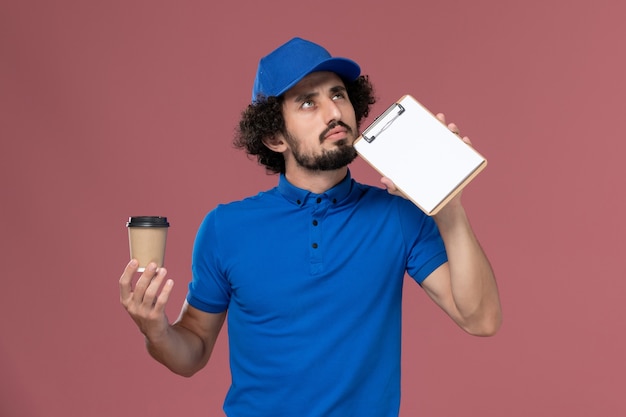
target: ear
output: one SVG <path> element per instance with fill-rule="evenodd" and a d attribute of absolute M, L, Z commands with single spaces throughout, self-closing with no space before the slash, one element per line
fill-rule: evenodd
<path fill-rule="evenodd" d="M 284 139 L 283 135 L 279 133 L 274 136 L 265 138 L 263 140 L 263 144 L 271 150 L 278 153 L 283 153 L 288 147 Z"/>

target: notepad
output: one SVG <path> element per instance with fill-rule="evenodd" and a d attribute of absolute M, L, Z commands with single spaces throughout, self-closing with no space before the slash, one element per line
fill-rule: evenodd
<path fill-rule="evenodd" d="M 398 189 L 429 216 L 435 215 L 487 165 L 486 159 L 457 135 L 452 132 L 429 111 L 410 95 L 404 95 L 368 126 L 353 144 L 359 155 L 382 175 L 391 179 Z"/>

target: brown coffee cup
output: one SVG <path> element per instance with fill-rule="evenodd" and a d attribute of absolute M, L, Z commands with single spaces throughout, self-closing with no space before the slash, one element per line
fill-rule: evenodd
<path fill-rule="evenodd" d="M 158 267 L 162 267 L 164 262 L 167 234 L 169 224 L 166 217 L 154 216 L 137 216 L 133 217 L 129 217 L 129 221 L 126 224 L 128 231 L 129 241 L 130 257 L 138 260 L 139 264 L 138 272 L 143 272 L 150 262 L 156 263 Z"/>

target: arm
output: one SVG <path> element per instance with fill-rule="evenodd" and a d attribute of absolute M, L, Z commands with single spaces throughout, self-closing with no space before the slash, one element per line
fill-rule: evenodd
<path fill-rule="evenodd" d="M 208 361 L 226 316 L 226 312 L 216 314 L 206 313 L 192 307 L 185 301 L 179 317 L 171 326 L 165 313 L 165 307 L 173 286 L 171 278 L 164 282 L 167 271 L 163 268 L 156 269 L 154 264 L 149 265 L 138 280 L 133 291 L 131 284 L 132 277 L 136 271 L 138 265 L 133 259 L 126 268 L 120 280 L 120 301 L 146 338 L 147 349 L 151 356 L 177 374 L 184 376 L 190 376 L 204 367 Z"/>
<path fill-rule="evenodd" d="M 476 238 L 463 208 L 460 203 L 444 208 L 435 218 L 447 251 L 449 261 L 433 272 L 422 284 L 425 291 L 457 324 L 467 332 L 474 335 L 487 336 L 495 334 L 501 325 L 502 316 L 498 291 L 493 271 L 486 256 Z"/>
<path fill-rule="evenodd" d="M 444 242 L 449 260 L 433 272 L 422 284 L 425 291 L 463 330 L 474 335 L 488 336 L 495 334 L 501 325 L 502 315 L 498 291 L 493 270 L 473 231 L 461 202 L 461 192 L 434 217 Z M 393 183 L 386 177 L 382 181 L 390 193 L 402 196 Z M 447 126 L 458 135 L 458 128 L 454 123 Z M 444 114 L 437 114 L 438 118 L 445 124 Z M 469 138 L 463 137 L 464 142 L 470 143 Z"/>

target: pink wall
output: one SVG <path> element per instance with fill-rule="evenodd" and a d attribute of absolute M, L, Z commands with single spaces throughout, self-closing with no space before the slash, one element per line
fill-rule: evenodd
<path fill-rule="evenodd" d="M 117 280 L 128 258 L 124 221 L 130 214 L 168 215 L 171 225 L 166 263 L 176 284 L 168 315 L 173 319 L 185 297 L 194 232 L 205 213 L 217 205 L 273 186 L 276 180 L 229 145 L 239 113 L 247 103 L 258 57 L 296 34 L 326 45 L 334 53 L 356 59 L 376 84 L 380 99 L 375 114 L 404 93 L 412 94 L 434 111 L 446 112 L 489 160 L 489 167 L 468 187 L 464 198 L 474 226 L 497 271 L 505 313 L 504 327 L 494 339 L 466 337 L 413 284 L 406 287 L 402 416 L 626 416 L 625 386 L 624 239 L 624 122 L 626 87 L 624 1 L 436 1 L 356 2 L 322 1 L 304 3 L 281 1 L 268 2 L 132 1 L 23 1 L 0 5 L 0 150 L 2 286 L 0 292 L 0 416 L 102 416 L 155 415 L 218 416 L 229 381 L 226 338 L 222 336 L 209 366 L 191 380 L 174 376 L 146 355 L 142 338 L 119 304 Z M 379 177 L 361 161 L 353 165 L 354 177 L 375 184 Z"/>

